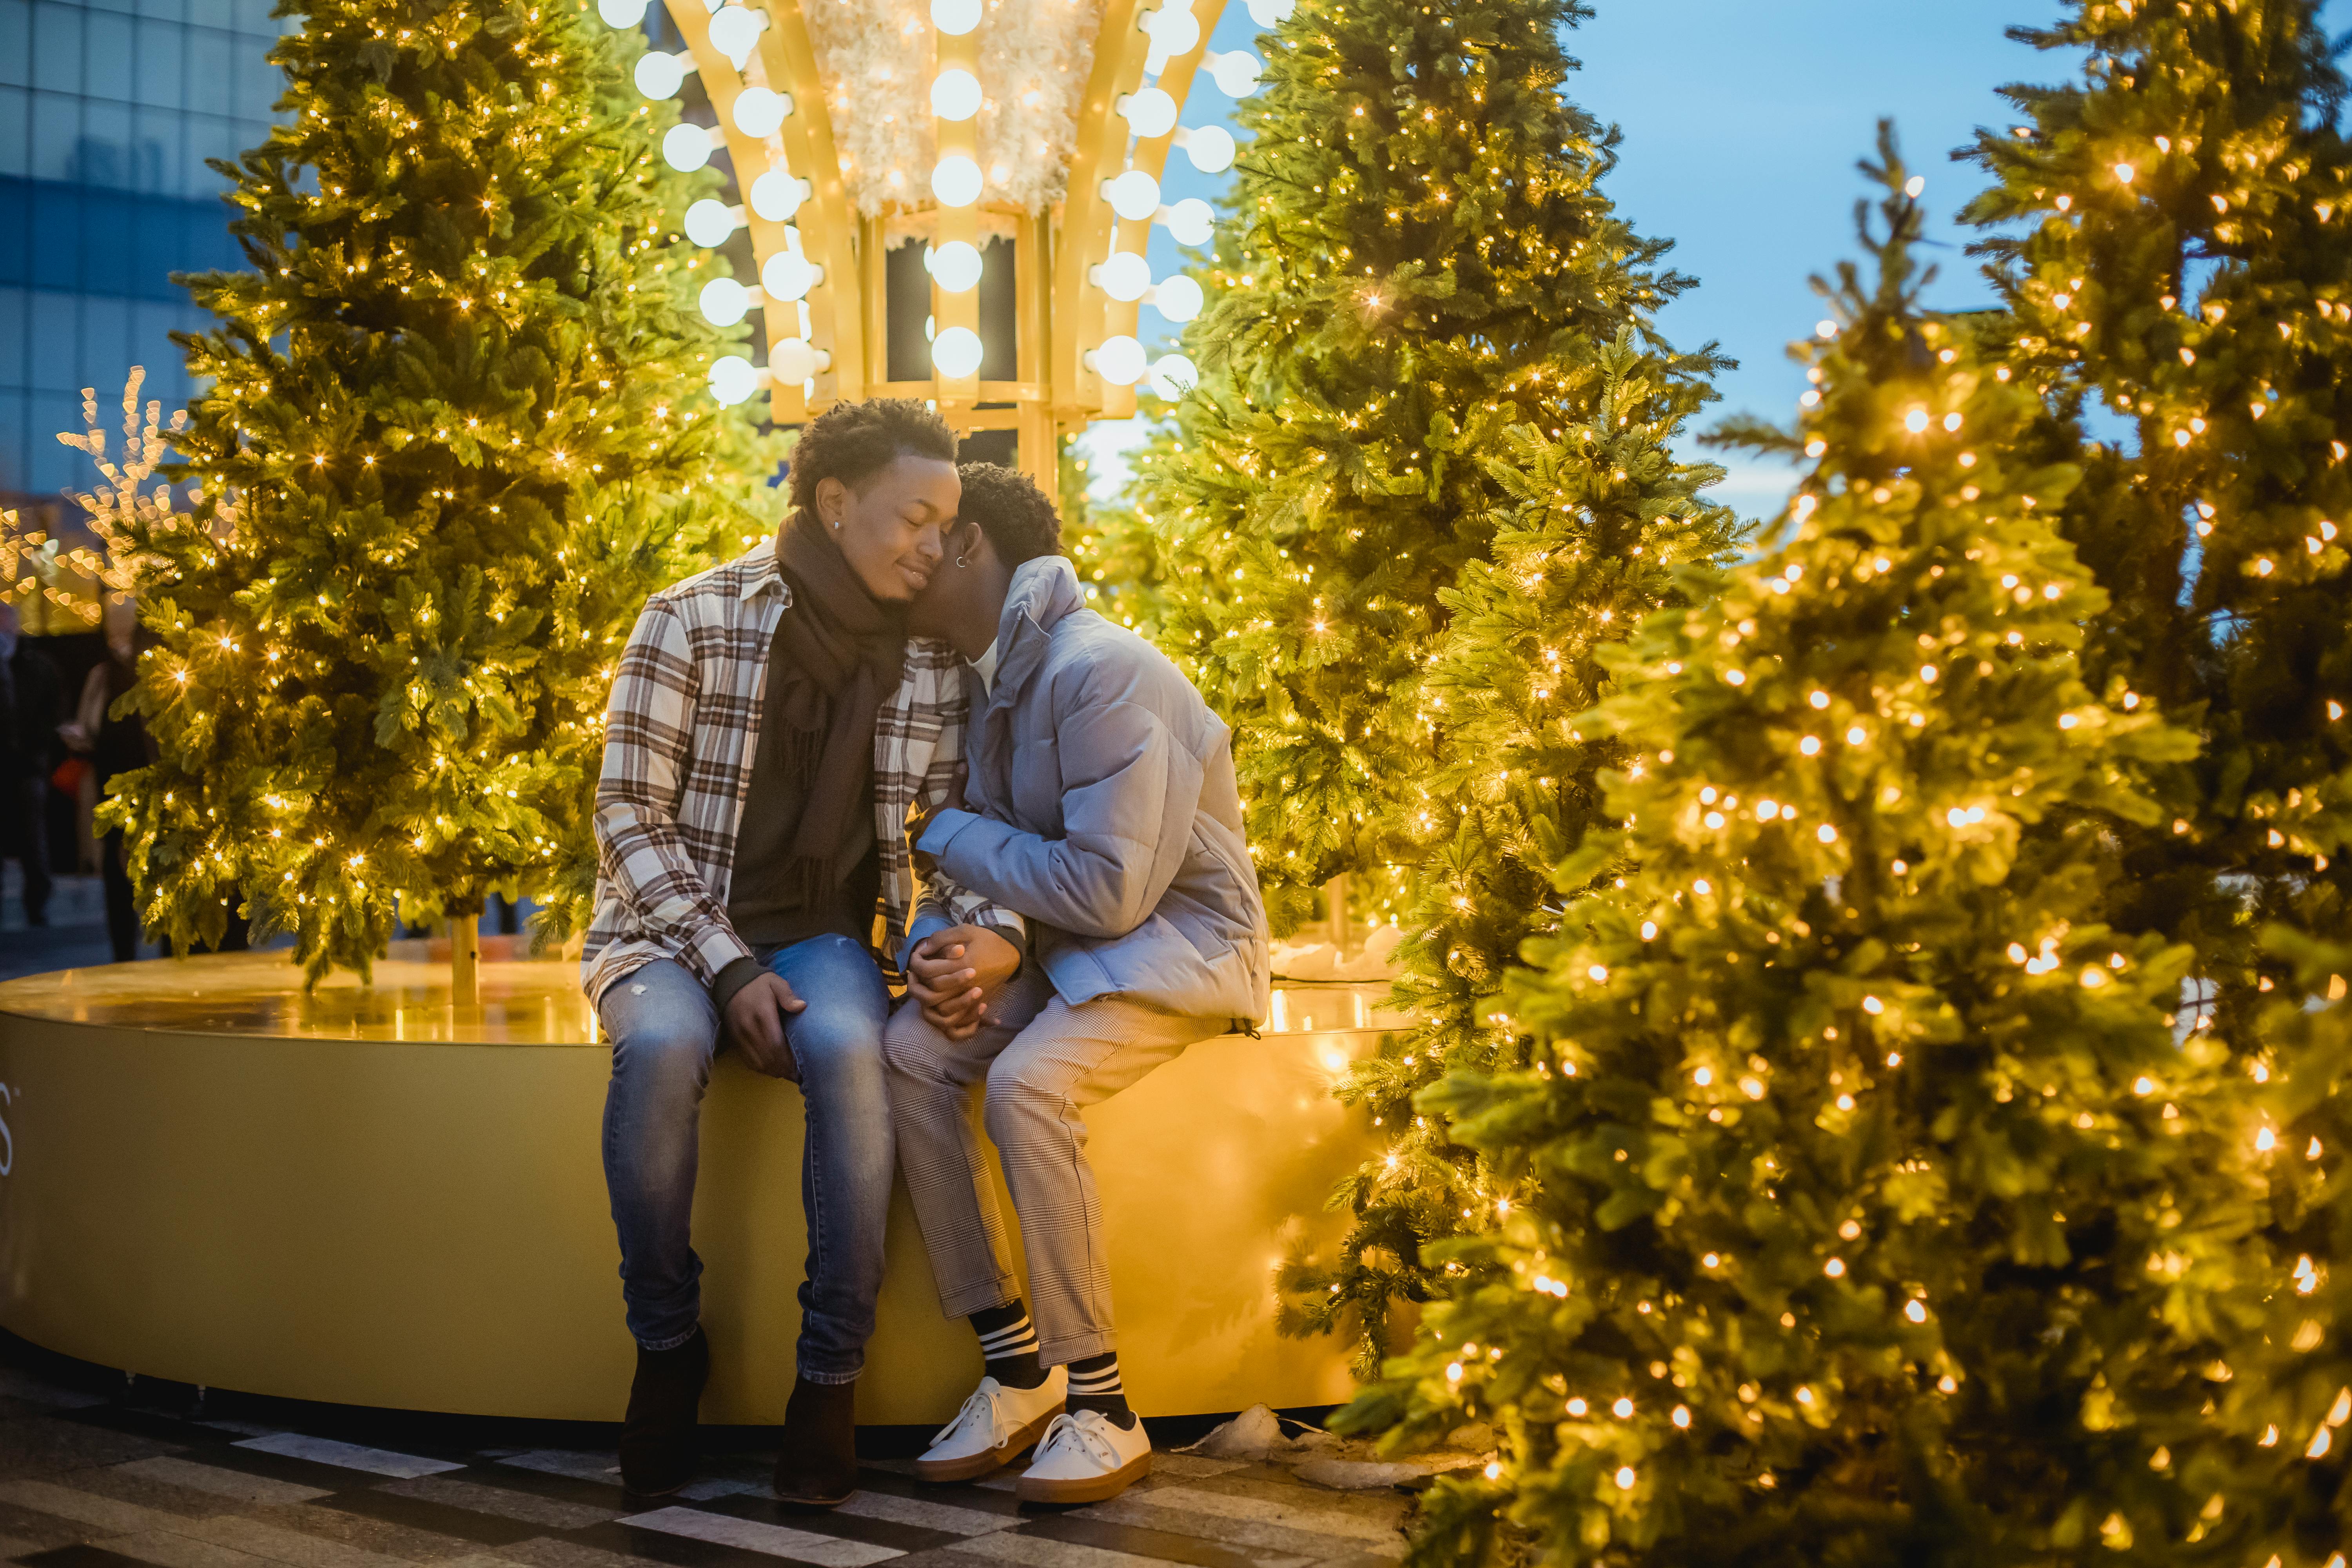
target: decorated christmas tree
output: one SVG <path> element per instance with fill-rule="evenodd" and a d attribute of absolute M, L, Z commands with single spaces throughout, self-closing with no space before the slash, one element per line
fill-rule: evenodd
<path fill-rule="evenodd" d="M 494 889 L 576 905 L 593 869 L 589 821 L 604 699 L 619 643 L 646 595 L 719 547 L 736 550 L 769 525 L 761 492 L 775 454 L 701 390 L 708 363 L 728 342 L 690 304 L 714 262 L 673 231 L 687 204 L 717 176 L 673 174 L 651 153 L 672 109 L 637 104 L 622 84 L 639 39 L 598 26 L 581 0 L 391 9 L 357 0 L 305 0 L 302 29 L 277 45 L 287 121 L 228 174 L 249 269 L 189 279 L 219 326 L 183 342 L 203 392 L 178 442 L 194 514 L 131 518 L 110 544 L 132 574 L 156 647 L 143 658 L 135 701 L 163 760 L 121 780 L 106 816 L 128 830 L 144 921 L 179 945 L 213 940 L 240 899 L 257 936 L 289 929 L 312 980 L 335 964 L 365 970 L 400 920 L 470 919 Z"/>
<path fill-rule="evenodd" d="M 1163 616 L 1167 574 L 1160 542 L 1138 500 L 1133 481 L 1106 500 L 1092 491 L 1091 461 L 1066 437 L 1060 455 L 1058 500 L 1066 540 L 1091 605 L 1114 622 L 1149 637 L 1157 636 Z M 1175 438 L 1169 412 L 1154 399 L 1144 403 L 1145 439 L 1126 455 L 1129 464 L 1145 466 L 1164 458 Z"/>
<path fill-rule="evenodd" d="M 1666 444 L 1706 394 L 1627 331 L 1559 378 L 1560 434 L 1524 425 L 1502 432 L 1487 472 L 1497 500 L 1490 557 L 1471 562 L 1440 600 L 1448 616 L 1423 679 L 1448 749 L 1406 834 L 1413 846 L 1405 976 L 1397 994 L 1417 1018 L 1352 1074 L 1341 1096 L 1366 1108 L 1387 1138 L 1383 1152 L 1359 1172 L 1349 1197 L 1356 1222 L 1335 1259 L 1304 1260 L 1286 1276 L 1296 1327 L 1355 1334 L 1360 1373 L 1371 1377 L 1391 1347 L 1387 1322 L 1394 1300 L 1426 1301 L 1445 1289 L 1425 1252 L 1433 1242 L 1490 1222 L 1495 1177 L 1480 1156 L 1454 1141 L 1446 1119 L 1416 1112 L 1415 1094 L 1454 1070 L 1486 1068 L 1513 1049 L 1511 1033 L 1494 1023 L 1501 992 L 1528 937 L 1554 930 L 1561 905 L 1551 873 L 1597 827 L 1613 826 L 1597 777 L 1626 761 L 1618 741 L 1578 720 L 1609 685 L 1599 658 L 1660 606 L 1713 587 L 1709 570 L 1738 536 L 1731 514 L 1697 498 L 1720 469 L 1676 462 Z"/>
<path fill-rule="evenodd" d="M 2177 809 L 2132 839 L 2136 889 L 2118 918 L 2194 942 L 2213 1026 L 2242 1035 L 2286 972 L 2260 959 L 2254 937 L 2272 920 L 2323 932 L 2345 919 L 2346 779 L 2352 774 L 2352 595 L 2338 525 L 2352 500 L 2343 404 L 2352 347 L 2352 156 L 2335 122 L 2347 87 L 2313 0 L 2240 0 L 2232 5 L 2073 5 L 2059 26 L 2020 34 L 2044 50 L 2089 51 L 2081 79 L 2057 88 L 2010 88 L 2022 122 L 1980 134 L 1973 154 L 1997 179 L 1969 215 L 1998 231 L 1983 245 L 2009 309 L 2003 356 L 2059 402 L 2097 406 L 2129 422 L 2131 436 L 2096 461 L 2062 523 L 2113 598 L 2098 655 L 2174 711 L 2203 710 L 2206 749 L 2168 794 Z"/>
<path fill-rule="evenodd" d="M 1974 155 L 1997 179 L 1975 205 L 2011 315 L 2003 353 L 2059 399 L 2101 405 L 2131 426 L 2064 512 L 2063 525 L 2116 601 L 2103 629 L 2113 664 L 2176 712 L 2202 712 L 2203 752 L 2167 784 L 2167 813 L 2123 837 L 2131 874 L 2116 902 L 2117 923 L 2188 942 L 2198 952 L 2186 1012 L 2262 1085 L 2263 1232 L 2276 1290 L 2269 1318 L 2232 1359 L 2243 1394 L 2223 1406 L 2253 1437 L 2315 1458 L 2293 1496 L 2308 1531 L 2352 1513 L 2328 1458 L 2352 1367 L 2342 1266 L 2352 1259 L 2352 1192 L 2342 1180 L 2352 1038 L 2346 851 L 2352 842 L 2352 602 L 2342 531 L 2352 506 L 2346 418 L 2352 340 L 2352 157 L 2337 123 L 2347 84 L 2311 0 L 2241 0 L 2230 5 L 2074 5 L 2058 26 L 2024 35 L 2045 50 L 2089 51 L 2081 79 L 2060 88 L 2011 89 L 2021 122 L 1981 135 Z"/>
<path fill-rule="evenodd" d="M 1344 873 L 1370 898 L 1416 852 L 1411 826 L 1437 802 L 1430 788 L 1448 721 L 1422 679 L 1448 613 L 1439 595 L 1487 551 L 1507 499 L 1488 462 L 1513 454 L 1504 432 L 1524 425 L 1551 438 L 1591 419 L 1600 348 L 1630 328 L 1658 357 L 1645 379 L 1659 407 L 1685 407 L 1713 354 L 1670 355 L 1649 332 L 1651 315 L 1686 281 L 1659 267 L 1665 245 L 1635 236 L 1598 192 L 1615 138 L 1567 100 L 1561 32 L 1586 14 L 1577 0 L 1505 0 L 1465 9 L 1386 0 L 1307 0 L 1268 41 L 1265 85 L 1238 110 L 1251 145 L 1239 163 L 1207 311 L 1185 337 L 1202 383 L 1180 406 L 1166 460 L 1146 464 L 1142 503 L 1170 566 L 1161 639 L 1234 728 L 1254 851 L 1278 932 L 1313 917 L 1323 885 Z"/>
<path fill-rule="evenodd" d="M 1832 340 L 1806 347 L 1820 398 L 1790 441 L 1813 461 L 1764 552 L 1732 573 L 1721 598 L 1656 616 L 1609 665 L 1620 689 L 1580 721 L 1613 736 L 1631 760 L 1602 781 L 1622 833 L 1595 833 L 1556 879 L 1572 896 L 1614 868 L 1627 885 L 1576 897 L 1499 1011 L 1514 1047 L 1488 1071 L 1459 1071 L 1419 1102 L 1490 1163 L 1494 1228 L 1444 1248 L 1465 1279 L 1342 1424 L 1423 1436 L 1475 1416 L 1501 1434 L 1496 1462 L 1431 1493 L 1422 1560 L 1486 1560 L 1525 1549 L 1554 1561 L 1622 1563 L 2039 1563 L 2087 1560 L 2261 1562 L 2320 1539 L 2305 1479 L 2330 1412 L 2280 1438 L 2303 1394 L 2240 1374 L 2264 1335 L 2296 1333 L 2297 1288 L 2259 1235 L 2272 1147 L 2252 1075 L 2175 1010 L 2190 949 L 2105 921 L 2127 870 L 2119 827 L 2165 820 L 2151 787 L 2198 746 L 2119 674 L 2088 686 L 2083 651 L 2111 606 L 2053 522 L 2081 475 L 2054 456 L 2042 392 L 1917 306 L 1909 252 L 1918 214 L 1888 144 L 1875 284 L 1843 269 Z"/>

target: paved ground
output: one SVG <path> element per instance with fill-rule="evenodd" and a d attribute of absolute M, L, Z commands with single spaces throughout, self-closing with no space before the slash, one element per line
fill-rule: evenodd
<path fill-rule="evenodd" d="M 0 1558 L 44 1568 L 391 1568 L 430 1563 L 462 1568 L 775 1568 L 779 1562 L 846 1568 L 894 1562 L 894 1568 L 1141 1568 L 1169 1563 L 1208 1568 L 1381 1568 L 1402 1553 L 1402 1494 L 1321 1491 L 1277 1466 L 1160 1452 L 1152 1478 L 1113 1502 L 1070 1510 L 1023 1509 L 1012 1497 L 1012 1470 L 973 1484 L 932 1489 L 914 1482 L 903 1458 L 869 1460 L 858 1496 L 830 1514 L 787 1510 L 769 1497 L 759 1429 L 723 1430 L 704 1480 L 658 1505 L 634 1504 L 619 1488 L 610 1426 L 415 1415 L 196 1392 L 67 1363 L 0 1335 Z M 914 1433 L 870 1433 L 877 1448 L 908 1449 Z"/>
<path fill-rule="evenodd" d="M 112 963 L 111 948 L 105 926 L 102 888 L 97 876 L 57 876 L 47 910 L 48 926 L 27 929 L 19 895 L 19 868 L 14 861 L 0 864 L 0 981 L 70 967 Z M 152 944 L 144 944 L 141 955 L 152 956 L 159 951 Z"/>

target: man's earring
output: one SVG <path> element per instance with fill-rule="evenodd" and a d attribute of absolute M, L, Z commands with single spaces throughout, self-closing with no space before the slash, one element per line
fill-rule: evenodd
<path fill-rule="evenodd" d="M 955 561 L 955 566 L 960 569 L 965 568 L 967 565 L 966 558 L 961 553 Z"/>

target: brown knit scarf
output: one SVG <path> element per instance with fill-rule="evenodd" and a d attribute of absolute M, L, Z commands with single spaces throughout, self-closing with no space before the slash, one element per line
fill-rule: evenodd
<path fill-rule="evenodd" d="M 783 658 L 771 658 L 771 689 L 754 773 L 772 764 L 786 804 L 798 807 L 785 880 L 794 907 L 808 908 L 828 896 L 853 867 L 838 863 L 854 812 L 872 810 L 870 783 L 877 710 L 900 683 L 905 656 L 907 607 L 874 600 L 843 556 L 833 535 L 815 517 L 797 512 L 779 535 L 778 563 L 793 595 L 774 633 Z"/>

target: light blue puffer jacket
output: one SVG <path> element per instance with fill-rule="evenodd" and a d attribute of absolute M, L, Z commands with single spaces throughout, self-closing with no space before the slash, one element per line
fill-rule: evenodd
<path fill-rule="evenodd" d="M 1000 626 L 996 682 L 968 741 L 967 810 L 941 812 L 919 844 L 954 881 L 1033 919 L 1033 948 L 1059 995 L 1073 1005 L 1115 993 L 1186 1016 L 1256 1022 L 1268 1015 L 1269 928 L 1246 845 L 1228 731 L 1177 668 L 1151 645 L 1086 607 L 1073 565 L 1060 556 L 1034 559 L 1016 569 Z"/>

